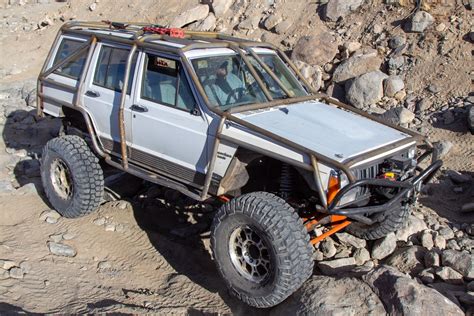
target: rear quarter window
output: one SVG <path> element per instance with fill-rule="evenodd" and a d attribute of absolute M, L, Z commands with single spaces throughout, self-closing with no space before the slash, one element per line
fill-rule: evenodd
<path fill-rule="evenodd" d="M 81 54 L 61 67 L 55 70 L 54 73 L 62 75 L 77 80 L 80 76 L 83 70 L 85 62 L 87 55 L 87 50 Z M 56 55 L 54 59 L 53 65 L 56 65 L 60 62 L 64 60 L 76 52 L 85 42 L 79 40 L 67 39 L 63 39 L 57 51 Z"/>

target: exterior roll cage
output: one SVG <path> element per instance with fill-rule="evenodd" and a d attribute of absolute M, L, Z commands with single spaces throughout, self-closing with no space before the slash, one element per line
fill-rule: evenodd
<path fill-rule="evenodd" d="M 150 33 L 148 28 L 154 25 L 140 23 L 126 24 L 122 23 L 78 22 L 70 22 L 63 25 L 57 35 L 53 47 L 56 47 L 63 34 L 75 34 L 90 38 L 67 58 L 47 68 L 53 53 L 52 49 L 49 54 L 38 78 L 37 95 L 38 115 L 43 115 L 43 105 L 44 99 L 71 107 L 83 113 L 94 150 L 110 164 L 131 173 L 138 173 L 147 180 L 174 188 L 195 199 L 203 201 L 209 198 L 209 189 L 216 160 L 218 148 L 222 140 L 242 146 L 241 142 L 228 136 L 222 135 L 224 124 L 229 121 L 244 127 L 304 154 L 309 158 L 310 164 L 306 164 L 306 169 L 312 171 L 324 213 L 331 214 L 318 168 L 319 162 L 344 173 L 352 185 L 357 181 L 350 168 L 362 161 L 395 148 L 414 142 L 422 142 L 426 150 L 423 155 L 428 156 L 434 147 L 421 135 L 408 129 L 391 124 L 360 110 L 333 99 L 328 96 L 314 91 L 296 67 L 283 51 L 271 44 L 255 42 L 211 32 L 180 31 L 184 35 L 181 39 L 167 35 Z M 178 56 L 187 74 L 192 81 L 206 107 L 213 113 L 220 118 L 202 190 L 198 193 L 193 192 L 163 176 L 152 174 L 145 174 L 129 166 L 125 134 L 124 111 L 126 91 L 122 88 L 119 111 L 119 122 L 121 157 L 121 163 L 112 160 L 111 156 L 102 150 L 95 136 L 95 132 L 90 119 L 84 108 L 83 101 L 85 76 L 84 71 L 79 78 L 77 87 L 73 88 L 46 78 L 50 74 L 81 54 L 88 52 L 84 69 L 88 69 L 92 59 L 92 53 L 98 41 L 109 40 L 131 46 L 126 65 L 123 87 L 128 87 L 133 56 L 138 48 L 152 48 Z M 320 100 L 334 106 L 357 114 L 402 132 L 410 136 L 399 141 L 348 159 L 343 162 L 337 161 L 245 121 L 233 114 L 285 105 L 311 100 Z M 193 49 L 227 48 L 236 52 L 244 62 L 267 98 L 267 102 L 241 106 L 224 111 L 211 104 L 190 62 L 185 53 Z M 294 97 L 273 72 L 261 59 L 254 50 L 256 48 L 268 48 L 274 50 L 281 59 L 289 66 L 308 92 L 306 96 Z M 248 55 L 252 56 L 255 60 L 270 76 L 288 97 L 284 99 L 274 100 L 249 59 Z M 63 88 L 76 94 L 72 104 L 66 104 L 62 101 L 44 95 L 42 90 L 45 83 Z M 156 40 L 183 45 L 178 47 L 155 42 Z"/>

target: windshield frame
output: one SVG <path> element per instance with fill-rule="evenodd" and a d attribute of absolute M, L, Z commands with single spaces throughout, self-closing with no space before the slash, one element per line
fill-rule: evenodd
<path fill-rule="evenodd" d="M 195 84 L 199 83 L 202 89 L 198 89 L 208 102 L 205 102 L 208 107 L 221 110 L 224 112 L 240 112 L 239 108 L 246 108 L 260 105 L 264 107 L 274 103 L 290 103 L 294 100 L 296 103 L 301 98 L 305 99 L 313 94 L 311 88 L 306 85 L 304 78 L 300 78 L 300 74 L 284 59 L 272 49 L 255 49 L 251 48 L 246 51 L 230 51 L 210 52 L 207 54 L 202 54 L 186 57 L 189 66 L 196 80 Z M 208 94 L 204 89 L 204 85 L 199 75 L 195 64 L 196 60 L 202 60 L 215 58 L 220 57 L 234 57 L 239 59 L 239 63 L 247 67 L 249 74 L 258 86 L 264 85 L 264 100 L 253 100 L 248 103 L 219 105 L 211 101 Z M 294 93 L 288 93 L 289 87 L 284 84 L 279 80 L 277 75 L 271 70 L 268 64 L 263 61 L 264 57 L 274 57 L 284 70 L 283 76 L 285 76 L 285 80 L 296 85 L 294 88 L 301 94 L 299 96 Z M 262 67 L 267 74 L 270 75 L 270 79 L 284 92 L 285 96 L 280 98 L 273 98 L 270 94 L 265 83 L 266 81 L 252 64 L 255 64 Z"/>

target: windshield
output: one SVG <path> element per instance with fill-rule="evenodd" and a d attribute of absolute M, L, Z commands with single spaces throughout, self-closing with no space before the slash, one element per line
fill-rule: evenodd
<path fill-rule="evenodd" d="M 268 100 L 243 60 L 239 55 L 234 54 L 232 55 L 216 56 L 193 59 L 192 64 L 198 77 L 211 104 L 219 107 L 224 110 L 234 107 L 255 103 L 267 102 Z M 258 56 L 272 71 L 290 93 L 290 97 L 297 96 L 302 96 L 307 94 L 303 88 L 279 57 L 275 55 L 264 54 Z M 263 68 L 253 57 L 248 56 L 258 75 L 274 99 L 281 99 L 289 97 Z"/>

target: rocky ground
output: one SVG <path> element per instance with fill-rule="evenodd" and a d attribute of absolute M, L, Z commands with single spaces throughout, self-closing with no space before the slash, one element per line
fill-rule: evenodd
<path fill-rule="evenodd" d="M 0 220 L 0 312 L 74 313 L 115 312 L 174 314 L 340 314 L 344 315 L 369 314 L 441 315 L 474 314 L 474 184 L 474 100 L 472 85 L 474 67 L 472 58 L 473 42 L 472 1 L 445 1 L 443 5 L 430 1 L 398 1 L 330 0 L 323 1 L 219 0 L 198 2 L 193 0 L 175 2 L 146 0 L 138 2 L 103 0 L 56 2 L 45 0 L 5 0 L 1 2 L 0 89 Z M 54 119 L 35 117 L 35 79 L 56 32 L 63 21 L 74 20 L 134 20 L 202 30 L 220 31 L 243 37 L 271 42 L 287 52 L 316 89 L 391 121 L 424 133 L 440 148 L 445 164 L 433 183 L 427 186 L 405 228 L 380 240 L 367 242 L 341 232 L 315 246 L 315 275 L 296 293 L 281 305 L 270 310 L 254 310 L 230 296 L 217 274 L 209 252 L 209 227 L 214 211 L 213 205 L 196 205 L 175 193 L 107 169 L 108 200 L 97 213 L 75 220 L 63 219 L 49 207 L 43 195 L 39 174 L 39 157 L 44 143 L 58 133 L 59 123 Z"/>

